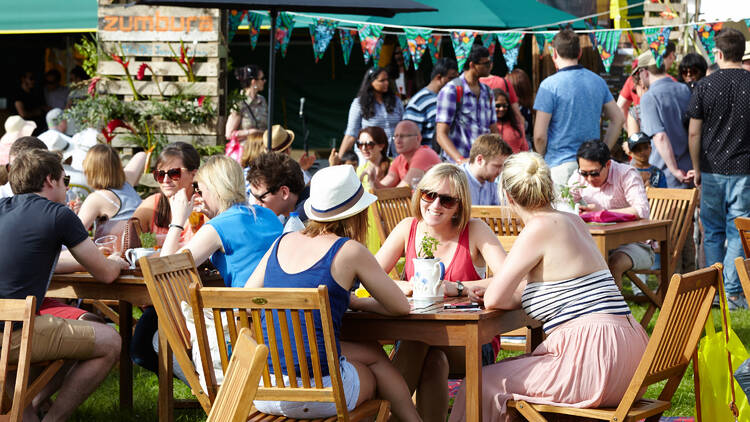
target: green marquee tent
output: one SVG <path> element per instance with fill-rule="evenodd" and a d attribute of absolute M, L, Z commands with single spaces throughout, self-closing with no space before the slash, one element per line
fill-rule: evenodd
<path fill-rule="evenodd" d="M 18 1 L 4 0 L 3 2 L 6 6 L 0 14 L 0 34 L 29 33 L 54 33 L 93 32 L 97 30 L 97 11 L 98 5 L 97 0 L 34 0 Z"/>

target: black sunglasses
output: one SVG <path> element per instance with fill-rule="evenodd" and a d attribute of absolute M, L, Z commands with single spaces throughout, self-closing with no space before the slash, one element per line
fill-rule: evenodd
<path fill-rule="evenodd" d="M 458 205 L 459 199 L 455 197 L 448 195 L 439 194 L 435 192 L 430 191 L 420 190 L 420 199 L 428 203 L 433 203 L 434 201 L 439 199 L 439 204 L 445 208 L 453 208 Z"/>
<path fill-rule="evenodd" d="M 495 108 L 498 109 L 505 108 L 505 109 L 509 108 L 509 105 L 507 104 L 495 104 Z"/>
<path fill-rule="evenodd" d="M 601 169 L 593 171 L 582 171 L 579 169 L 578 171 L 581 176 L 585 178 L 588 177 L 598 177 L 603 169 L 603 166 Z"/>
<path fill-rule="evenodd" d="M 265 197 L 277 191 L 278 191 L 278 187 L 273 189 L 268 189 L 267 191 L 260 195 L 255 195 L 255 194 L 251 192 L 251 193 L 256 200 L 261 203 L 264 203 L 265 199 Z"/>
<path fill-rule="evenodd" d="M 163 182 L 167 175 L 171 180 L 175 181 L 179 180 L 181 176 L 182 168 L 172 168 L 167 170 L 154 170 L 153 175 L 154 179 L 159 183 Z"/>
<path fill-rule="evenodd" d="M 377 144 L 373 142 L 356 142 L 357 146 L 362 149 L 366 149 L 374 147 Z"/>
<path fill-rule="evenodd" d="M 63 178 L 63 181 L 66 188 L 69 187 L 71 178 L 71 176 L 67 175 L 66 174 Z"/>

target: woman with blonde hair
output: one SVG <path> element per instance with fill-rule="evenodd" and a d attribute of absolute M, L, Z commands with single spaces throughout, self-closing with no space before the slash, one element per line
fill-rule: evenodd
<path fill-rule="evenodd" d="M 283 226 L 271 210 L 257 205 L 248 205 L 244 187 L 244 181 L 242 169 L 237 162 L 227 156 L 212 156 L 196 173 L 195 180 L 194 195 L 202 198 L 203 206 L 202 213 L 210 218 L 183 247 L 179 249 L 179 238 L 181 226 L 193 210 L 193 198 L 188 198 L 185 190 L 181 189 L 170 200 L 170 207 L 172 211 L 172 221 L 160 255 L 166 255 L 187 249 L 191 251 L 196 263 L 201 263 L 210 258 L 211 262 L 219 271 L 227 287 L 242 287 L 254 270 L 261 258 L 283 230 Z"/>
<path fill-rule="evenodd" d="M 257 157 L 266 152 L 265 138 L 263 136 L 264 132 L 256 132 L 249 135 L 243 144 L 243 151 L 240 163 L 242 167 L 245 186 L 246 195 L 249 199 L 252 194 L 250 188 L 250 184 L 247 180 L 247 176 L 250 169 L 250 163 Z"/>
<path fill-rule="evenodd" d="M 482 403 L 483 420 L 511 420 L 505 403 L 511 399 L 543 404 L 577 407 L 616 407 L 627 388 L 648 342 L 648 335 L 632 316 L 617 287 L 605 261 L 593 241 L 586 224 L 576 215 L 555 210 L 552 205 L 555 196 L 549 168 L 538 153 L 523 152 L 511 156 L 505 163 L 501 181 L 508 200 L 525 225 L 500 270 L 495 274 L 486 290 L 479 286 L 470 287 L 470 298 L 484 301 L 486 308 L 507 310 L 522 308 L 533 318 L 542 322 L 547 338 L 531 354 L 497 363 L 483 368 Z M 455 401 L 450 421 L 465 420 L 465 392 L 462 387 Z"/>
<path fill-rule="evenodd" d="M 136 153 L 124 168 L 117 152 L 109 144 L 97 144 L 89 149 L 83 162 L 83 170 L 89 185 L 95 190 L 86 198 L 78 212 L 78 216 L 88 230 L 95 222 L 100 226 L 108 220 L 114 222 L 125 221 L 132 217 L 136 209 L 141 203 L 141 198 L 134 189 L 143 171 L 147 155 L 143 152 Z M 124 228 L 124 224 L 109 228 L 111 234 L 119 234 Z M 96 231 L 101 232 L 102 228 Z"/>
<path fill-rule="evenodd" d="M 404 278 L 407 282 L 400 282 L 403 290 L 409 292 L 411 288 L 409 281 L 414 273 L 413 259 L 418 257 L 417 247 L 425 236 L 431 236 L 439 242 L 434 255 L 445 264 L 445 293 L 449 296 L 462 296 L 467 294 L 466 288 L 473 285 L 486 286 L 489 280 L 485 279 L 487 265 L 495 274 L 501 271 L 505 257 L 505 253 L 496 235 L 481 219 L 471 219 L 471 198 L 466 174 L 460 167 L 444 163 L 433 166 L 420 181 L 412 197 L 411 207 L 412 217 L 403 220 L 392 231 L 376 255 L 377 260 L 385 271 L 391 271 L 400 257 L 405 256 Z M 444 421 L 447 415 L 447 392 L 448 362 L 465 362 L 458 349 L 446 348 L 442 349 L 432 348 L 421 342 L 401 342 L 396 355 L 397 366 L 402 369 L 411 391 L 417 390 L 417 408 L 425 421 Z"/>

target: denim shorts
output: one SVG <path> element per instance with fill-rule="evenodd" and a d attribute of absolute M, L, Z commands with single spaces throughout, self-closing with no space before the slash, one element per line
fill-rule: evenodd
<path fill-rule="evenodd" d="M 301 402 L 279 401 L 263 401 L 255 400 L 254 404 L 257 410 L 263 413 L 274 415 L 282 415 L 290 418 L 301 419 L 311 419 L 329 417 L 333 416 L 337 414 L 336 405 L 334 402 Z M 358 399 L 360 388 L 360 382 L 356 368 L 346 360 L 344 356 L 340 356 L 340 360 L 339 364 L 341 372 L 342 383 L 348 411 L 352 411 L 356 406 Z M 331 387 L 331 380 L 329 375 L 322 378 L 324 387 Z M 289 383 L 288 376 L 284 374 L 284 382 L 288 387 Z M 302 378 L 298 376 L 298 385 L 302 385 Z M 271 380 L 275 386 L 275 378 L 272 373 Z M 262 378 L 260 384 L 263 385 Z"/>

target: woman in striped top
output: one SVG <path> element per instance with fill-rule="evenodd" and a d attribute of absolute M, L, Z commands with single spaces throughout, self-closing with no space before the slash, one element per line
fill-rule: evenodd
<path fill-rule="evenodd" d="M 505 163 L 502 182 L 508 201 L 526 224 L 501 268 L 485 290 L 472 285 L 470 295 L 484 300 L 486 308 L 515 309 L 521 307 L 531 316 L 541 321 L 547 336 L 546 340 L 529 355 L 504 361 L 483 368 L 483 419 L 493 421 L 510 420 L 506 405 L 507 399 L 524 400 L 535 403 L 579 407 L 613 406 L 620 401 L 645 350 L 649 337 L 632 316 L 615 284 L 606 262 L 598 251 L 584 222 L 577 215 L 553 210 L 554 191 L 549 168 L 539 154 L 528 152 L 512 155 Z M 463 388 L 456 399 L 450 421 L 464 421 L 463 413 L 465 396 Z"/>

